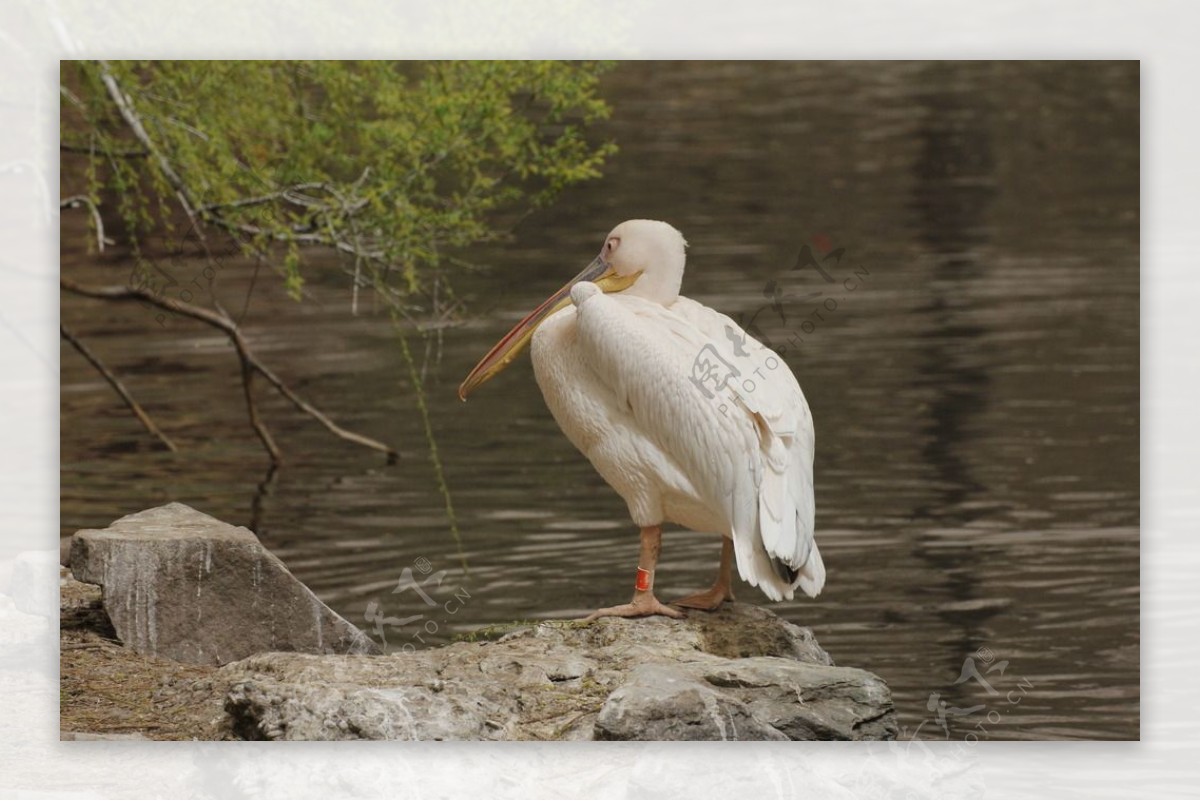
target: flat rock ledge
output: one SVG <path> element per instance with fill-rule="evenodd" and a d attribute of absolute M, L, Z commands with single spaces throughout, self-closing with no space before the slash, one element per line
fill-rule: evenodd
<path fill-rule="evenodd" d="M 214 675 L 214 684 L 229 686 L 224 705 L 231 735 L 249 740 L 894 740 L 897 729 L 889 690 L 881 679 L 863 670 L 835 666 L 807 629 L 789 624 L 763 608 L 735 603 L 715 614 L 693 613 L 686 619 L 604 619 L 590 623 L 547 621 L 483 643 L 462 642 L 430 650 L 379 657 L 319 657 L 296 654 L 264 654 L 223 667 Z"/>
<path fill-rule="evenodd" d="M 245 529 L 237 528 L 177 503 L 118 519 L 109 529 L 79 531 L 71 541 L 71 571 L 62 573 L 60 611 L 64 685 L 72 688 L 63 710 L 67 739 L 101 739 L 117 734 L 140 737 L 123 709 L 138 708 L 147 722 L 144 734 L 159 738 L 308 740 L 894 740 L 897 726 L 889 690 L 879 677 L 859 669 L 835 666 L 809 629 L 798 627 L 759 607 L 735 602 L 716 613 L 691 612 L 684 620 L 662 618 L 555 621 L 492 628 L 482 638 L 505 629 L 504 636 L 382 656 L 366 635 L 327 608 Z"/>

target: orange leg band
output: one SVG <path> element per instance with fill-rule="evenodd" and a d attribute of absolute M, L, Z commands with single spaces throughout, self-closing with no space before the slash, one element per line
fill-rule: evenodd
<path fill-rule="evenodd" d="M 644 592 L 650 590 L 652 572 L 638 567 L 635 585 L 635 589 L 640 592 Z"/>

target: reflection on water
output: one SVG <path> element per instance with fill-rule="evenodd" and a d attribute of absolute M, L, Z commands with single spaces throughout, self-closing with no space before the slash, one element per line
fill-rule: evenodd
<path fill-rule="evenodd" d="M 988 210 L 995 197 L 991 110 L 988 98 L 955 81 L 953 66 L 933 64 L 924 72 L 922 83 L 928 87 L 914 98 L 922 114 L 915 133 L 920 148 L 913 165 L 912 207 L 916 218 L 916 234 L 931 264 L 925 302 L 915 309 L 924 326 L 912 343 L 919 356 L 913 384 L 927 393 L 927 418 L 921 426 L 923 461 L 932 469 L 938 489 L 917 501 L 911 519 L 935 526 L 961 526 L 986 515 L 976 501 L 987 493 L 987 486 L 976 478 L 970 456 L 978 447 L 971 424 L 988 410 L 990 374 L 980 360 L 980 342 L 990 333 L 962 303 L 993 268 L 978 255 L 985 251 L 992 233 L 987 226 Z M 999 556 L 983 548 L 949 550 L 938 547 L 937 537 L 917 536 L 911 552 L 932 575 L 941 576 L 948 602 L 938 615 L 956 631 L 956 643 L 945 654 L 944 674 L 955 675 L 965 655 L 987 646 L 986 623 L 1001 607 L 979 608 L 981 562 Z M 968 694 L 979 687 L 963 683 L 943 687 L 938 696 L 959 709 L 972 707 Z"/>
<path fill-rule="evenodd" d="M 313 301 L 295 305 L 261 275 L 244 324 L 261 357 L 340 422 L 402 449 L 398 466 L 331 438 L 279 399 L 263 394 L 263 410 L 290 462 L 271 476 L 241 408 L 236 363 L 221 336 L 179 320 L 159 328 L 149 311 L 65 298 L 63 313 L 183 448 L 179 455 L 157 453 L 99 378 L 67 348 L 62 353 L 62 522 L 64 534 L 170 498 L 251 527 L 326 601 L 360 625 L 368 608 L 391 619 L 426 616 L 402 630 L 380 626 L 391 646 L 441 642 L 486 623 L 574 615 L 626 598 L 638 544 L 623 504 L 556 430 L 525 364 L 512 368 L 463 405 L 453 397 L 456 384 L 498 335 L 582 266 L 614 223 L 633 216 L 669 219 L 692 245 L 684 292 L 727 313 L 754 316 L 765 337 L 781 344 L 807 395 L 817 424 L 817 526 L 830 577 L 821 598 L 776 605 L 791 621 L 811 626 L 839 663 L 875 670 L 892 686 L 904 726 L 926 738 L 1132 738 L 1138 735 L 1138 80 L 1136 64 L 629 63 L 606 79 L 615 112 L 603 130 L 623 148 L 602 181 L 570 191 L 554 208 L 527 219 L 510 243 L 464 254 L 491 269 L 458 276 L 455 287 L 478 316 L 447 332 L 427 375 L 433 421 L 463 534 L 470 574 L 461 573 L 396 341 L 382 315 L 351 318 L 344 276 L 327 265 L 309 269 Z M 658 583 L 667 597 L 711 582 L 720 547 L 712 536 L 667 532 Z M 86 257 L 79 220 L 67 218 L 63 270 L 81 279 L 120 281 L 129 271 L 120 254 Z M 829 283 L 815 270 L 790 270 L 802 245 L 826 240 L 846 250 Z M 218 296 L 240 307 L 253 267 L 234 261 L 222 268 Z M 410 586 L 394 592 L 407 566 L 435 606 Z M 826 298 L 837 302 L 816 321 L 811 312 Z"/>

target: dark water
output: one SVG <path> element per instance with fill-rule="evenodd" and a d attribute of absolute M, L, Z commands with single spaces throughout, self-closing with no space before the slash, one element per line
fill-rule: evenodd
<path fill-rule="evenodd" d="M 811 627 L 839 663 L 873 670 L 889 681 L 907 733 L 942 739 L 939 710 L 953 739 L 1137 738 L 1139 729 L 1138 74 L 1136 64 L 645 64 L 622 65 L 605 82 L 615 113 L 601 130 L 622 147 L 603 177 L 520 224 L 514 242 L 464 254 L 486 268 L 454 279 L 476 322 L 449 329 L 431 349 L 426 381 L 437 444 L 459 522 L 469 575 L 462 574 L 398 342 L 381 314 L 350 315 L 347 282 L 338 270 L 310 268 L 311 302 L 286 301 L 276 276 L 262 272 L 243 324 L 259 355 L 344 425 L 400 446 L 398 466 L 337 440 L 263 390 L 263 410 L 290 462 L 274 477 L 246 424 L 234 358 L 221 335 L 181 321 L 155 324 L 155 312 L 66 297 L 61 315 L 110 363 L 182 448 L 179 455 L 160 454 L 89 367 L 65 345 L 62 355 L 62 527 L 65 534 L 171 498 L 250 526 L 330 605 L 362 626 L 368 608 L 392 621 L 381 626 L 391 646 L 440 642 L 484 624 L 574 615 L 627 599 L 638 545 L 623 504 L 556 430 L 524 360 L 463 405 L 454 398 L 455 385 L 499 334 L 587 262 L 613 224 L 633 216 L 667 219 L 683 230 L 691 245 L 685 293 L 726 312 L 754 314 L 763 334 L 781 347 L 805 389 L 817 424 L 817 526 L 830 577 L 822 597 L 775 606 L 788 619 Z M 713 536 L 668 532 L 657 582 L 666 597 L 708 586 L 719 547 Z M 130 271 L 120 252 L 97 259 L 83 254 L 79 220 L 65 218 L 63 271 L 81 280 L 117 282 Z M 252 276 L 251 265 L 231 260 L 221 270 L 216 295 L 237 311 Z M 411 588 L 393 593 L 406 568 L 449 572 L 425 586 L 434 608 Z M 805 244 L 845 249 L 840 261 L 790 270 Z M 184 259 L 167 266 L 183 286 L 200 272 L 201 263 Z M 782 296 L 778 312 L 763 293 L 770 281 Z M 764 600 L 743 585 L 741 599 Z M 427 615 L 399 629 L 398 619 Z"/>

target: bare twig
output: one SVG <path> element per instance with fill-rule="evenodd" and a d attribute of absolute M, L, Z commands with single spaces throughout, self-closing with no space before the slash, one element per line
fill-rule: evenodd
<path fill-rule="evenodd" d="M 384 453 L 388 456 L 390 463 L 398 459 L 398 454 L 394 449 L 375 440 L 342 428 L 315 407 L 301 398 L 272 371 L 251 354 L 234 321 L 222 310 L 223 329 L 230 333 L 231 338 L 236 336 L 235 343 L 242 342 L 239 351 L 241 356 L 299 410 L 314 418 L 333 434 L 338 437 Z"/>
<path fill-rule="evenodd" d="M 209 141 L 209 136 L 202 131 L 182 121 L 169 116 L 159 118 L 171 124 L 181 128 L 195 136 L 203 141 Z"/>
<path fill-rule="evenodd" d="M 278 467 L 274 463 L 269 466 L 266 476 L 257 486 L 251 508 L 251 517 L 247 528 L 256 533 L 261 533 L 260 529 L 267 500 L 275 490 L 278 476 Z"/>
<path fill-rule="evenodd" d="M 123 384 L 100 359 L 65 326 L 60 324 L 60 335 L 70 344 L 101 374 L 150 434 L 154 436 L 170 451 L 177 452 L 177 447 L 169 437 L 163 432 L 159 428 L 140 405 L 135 400 Z"/>
<path fill-rule="evenodd" d="M 247 409 L 248 417 L 252 427 L 270 456 L 272 465 L 276 465 L 282 461 L 282 454 L 265 425 L 259 416 L 252 389 L 254 374 L 253 368 L 240 341 L 240 337 L 231 337 L 238 352 L 241 365 L 242 380 Z"/>
<path fill-rule="evenodd" d="M 65 278 L 60 278 L 60 286 L 65 290 L 90 298 L 118 301 L 139 300 L 171 312 L 195 319 L 222 330 L 231 340 L 242 364 L 247 403 L 251 411 L 251 422 L 273 461 L 279 461 L 279 451 L 257 415 L 250 390 L 249 377 L 254 371 L 261 375 L 298 409 L 316 420 L 337 437 L 386 454 L 389 462 L 394 463 L 398 458 L 398 453 L 394 448 L 375 440 L 340 427 L 322 412 L 301 398 L 252 353 L 239 327 L 227 314 L 215 312 L 189 303 L 156 294 L 148 289 L 121 286 L 87 287 Z"/>
<path fill-rule="evenodd" d="M 60 209 L 85 207 L 90 211 L 96 231 L 98 251 L 103 252 L 105 245 L 112 243 L 105 236 L 102 218 L 94 201 L 86 195 L 76 195 L 65 199 L 60 202 Z"/>
<path fill-rule="evenodd" d="M 206 215 L 205 219 L 215 225 L 233 233 L 240 233 L 255 237 L 262 236 L 272 240 L 283 242 L 292 242 L 305 245 L 324 245 L 348 254 L 383 263 L 385 254 L 382 250 L 357 250 L 354 245 L 341 239 L 334 239 L 318 233 L 272 231 L 252 224 L 232 222 L 216 215 Z"/>
<path fill-rule="evenodd" d="M 322 190 L 328 188 L 328 184 L 321 182 L 312 182 L 293 185 L 275 192 L 222 203 L 211 203 L 200 206 L 197 211 L 206 216 L 223 210 L 255 206 L 282 200 L 293 205 L 309 208 L 320 203 L 314 199 L 306 197 L 300 193 L 310 190 Z"/>

